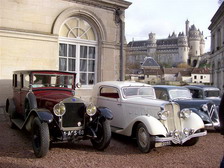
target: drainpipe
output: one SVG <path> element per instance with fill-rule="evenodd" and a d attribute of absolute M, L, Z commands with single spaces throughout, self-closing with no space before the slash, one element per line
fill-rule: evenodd
<path fill-rule="evenodd" d="M 118 9 L 116 11 L 116 22 L 120 24 L 120 81 L 124 81 L 124 12 L 122 10 Z"/>

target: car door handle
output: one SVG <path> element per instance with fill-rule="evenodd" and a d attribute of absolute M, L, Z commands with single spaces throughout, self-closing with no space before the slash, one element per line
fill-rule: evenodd
<path fill-rule="evenodd" d="M 123 104 L 119 103 L 116 105 L 120 106 Z"/>

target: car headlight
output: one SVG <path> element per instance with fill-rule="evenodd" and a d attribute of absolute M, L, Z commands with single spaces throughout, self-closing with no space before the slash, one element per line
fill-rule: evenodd
<path fill-rule="evenodd" d="M 95 115 L 96 111 L 97 111 L 96 106 L 95 106 L 91 104 L 89 105 L 88 105 L 86 109 L 86 113 L 90 116 L 91 116 Z"/>
<path fill-rule="evenodd" d="M 181 110 L 180 113 L 180 117 L 183 118 L 189 118 L 192 112 L 190 109 L 185 108 Z"/>
<path fill-rule="evenodd" d="M 169 113 L 169 111 L 165 111 L 163 108 L 162 111 L 159 112 L 158 115 L 160 118 L 160 119 L 165 121 L 166 120 L 167 120 Z"/>
<path fill-rule="evenodd" d="M 66 111 L 66 107 L 65 107 L 64 103 L 60 102 L 61 103 L 56 104 L 53 109 L 55 115 L 58 116 L 63 116 L 64 115 Z"/>
<path fill-rule="evenodd" d="M 208 107 L 207 104 L 203 104 L 201 108 L 202 108 L 203 111 L 208 111 Z"/>

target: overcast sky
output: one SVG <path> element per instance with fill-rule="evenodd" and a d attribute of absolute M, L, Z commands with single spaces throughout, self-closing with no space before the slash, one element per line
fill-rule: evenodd
<path fill-rule="evenodd" d="M 204 32 L 204 36 L 210 36 L 210 31 L 207 29 L 211 22 L 210 21 L 219 7 L 218 0 L 126 0 L 133 3 L 125 12 L 125 29 L 126 39 L 129 43 L 132 39 L 137 40 L 144 40 L 148 39 L 148 34 L 151 32 L 156 33 L 156 38 L 159 39 L 168 37 L 168 35 L 175 31 L 176 35 L 180 32 L 185 32 L 185 21 L 188 19 L 190 23 L 190 26 L 194 24 L 197 28 Z M 206 42 L 206 51 L 210 51 L 210 38 L 204 41 Z"/>

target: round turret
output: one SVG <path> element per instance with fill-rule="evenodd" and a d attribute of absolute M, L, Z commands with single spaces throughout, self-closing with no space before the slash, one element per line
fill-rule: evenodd
<path fill-rule="evenodd" d="M 187 36 L 185 36 L 183 32 L 181 33 L 179 33 L 178 36 L 178 51 L 180 60 L 179 62 L 183 63 L 187 63 L 188 57 L 188 45 Z"/>

